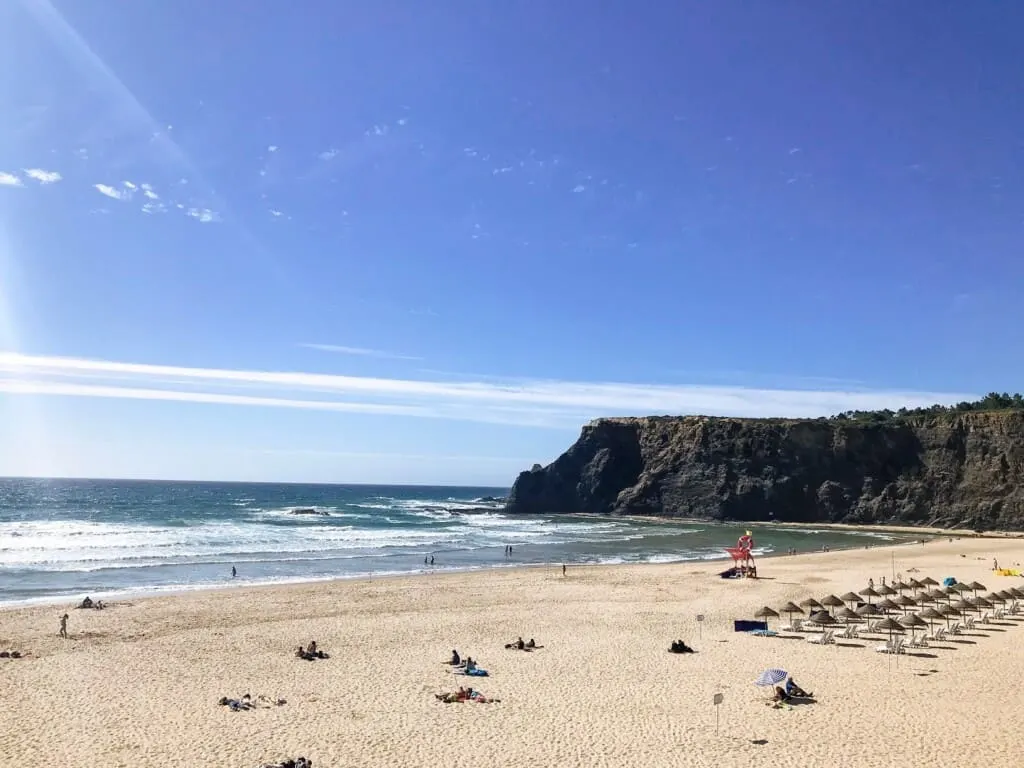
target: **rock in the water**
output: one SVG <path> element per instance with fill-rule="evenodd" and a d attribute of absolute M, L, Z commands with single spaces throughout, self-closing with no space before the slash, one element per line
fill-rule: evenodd
<path fill-rule="evenodd" d="M 1024 411 L 967 412 L 952 412 L 918 415 L 876 423 L 837 419 L 796 420 L 701 417 L 660 417 L 599 419 L 585 426 L 578 441 L 552 464 L 520 473 L 505 505 L 508 513 L 587 513 L 636 514 L 721 520 L 921 525 L 979 530 L 1024 529 Z"/>

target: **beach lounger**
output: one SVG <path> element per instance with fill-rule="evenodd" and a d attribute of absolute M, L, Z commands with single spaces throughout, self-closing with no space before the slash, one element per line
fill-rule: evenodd
<path fill-rule="evenodd" d="M 845 626 L 844 630 L 840 633 L 839 637 L 846 639 L 858 639 L 858 634 L 857 625 L 850 623 Z"/>
<path fill-rule="evenodd" d="M 916 639 L 917 640 L 912 640 L 906 643 L 906 647 L 911 648 L 928 648 L 927 636 L 923 635 Z"/>
<path fill-rule="evenodd" d="M 794 618 L 790 624 L 781 628 L 783 631 L 792 632 L 799 632 L 803 631 L 802 620 L 798 618 Z"/>
<path fill-rule="evenodd" d="M 955 622 L 948 628 L 947 633 L 953 635 L 957 635 L 961 633 L 961 626 L 960 622 Z"/>
<path fill-rule="evenodd" d="M 1018 614 L 1020 611 L 1020 605 L 1018 601 L 1013 601 L 1010 605 L 1008 611 L 1009 614 L 1014 615 Z"/>
<path fill-rule="evenodd" d="M 992 617 L 991 613 L 986 611 L 977 619 L 978 623 L 987 624 L 991 622 Z M 968 626 L 973 628 L 974 622 L 971 622 Z"/>
<path fill-rule="evenodd" d="M 766 629 L 757 629 L 749 632 L 749 634 L 756 636 L 763 637 L 774 637 L 778 635 L 778 632 L 772 630 Z"/>
<path fill-rule="evenodd" d="M 1004 609 L 998 608 L 993 611 L 993 618 L 997 620 L 1002 620 L 1005 616 Z"/>
<path fill-rule="evenodd" d="M 806 638 L 807 642 L 823 645 L 834 643 L 834 631 L 826 631 L 819 635 L 816 635 Z"/>
<path fill-rule="evenodd" d="M 896 638 L 891 642 L 887 642 L 884 644 L 875 648 L 876 652 L 897 654 L 904 652 L 905 643 L 904 638 Z"/>
<path fill-rule="evenodd" d="M 976 621 L 973 616 L 966 616 L 963 623 L 963 628 L 968 629 L 974 629 Z M 984 621 L 984 619 L 981 620 Z"/>

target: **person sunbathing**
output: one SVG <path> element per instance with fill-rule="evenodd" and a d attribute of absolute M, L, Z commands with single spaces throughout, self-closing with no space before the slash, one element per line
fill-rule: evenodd
<path fill-rule="evenodd" d="M 535 642 L 533 638 L 531 638 L 526 644 L 526 648 L 529 649 L 534 649 L 537 647 Z"/>
<path fill-rule="evenodd" d="M 450 660 L 448 663 L 452 666 L 461 666 L 462 662 L 461 658 L 457 651 L 453 649 Z"/>
<path fill-rule="evenodd" d="M 523 650 L 527 647 L 523 640 L 521 636 L 514 642 L 505 644 L 505 649 Z"/>
<path fill-rule="evenodd" d="M 465 670 L 468 672 L 476 669 L 476 662 L 472 658 L 467 656 L 465 663 Z"/>
<path fill-rule="evenodd" d="M 805 692 L 802 688 L 798 686 L 792 678 L 789 678 L 786 683 L 785 692 L 788 697 L 813 698 L 813 693 Z"/>
<path fill-rule="evenodd" d="M 300 659 L 307 660 L 311 660 L 315 658 L 299 645 L 295 653 L 295 657 Z"/>
<path fill-rule="evenodd" d="M 695 651 L 682 640 L 672 641 L 669 651 L 672 653 L 694 653 Z"/>

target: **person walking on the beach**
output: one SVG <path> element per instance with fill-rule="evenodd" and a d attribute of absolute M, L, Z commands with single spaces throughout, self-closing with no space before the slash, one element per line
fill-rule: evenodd
<path fill-rule="evenodd" d="M 435 561 L 435 559 L 433 555 L 431 555 L 430 558 L 429 564 L 432 565 L 434 565 Z"/>
<path fill-rule="evenodd" d="M 562 567 L 562 574 L 564 578 L 566 575 L 566 566 L 563 562 Z"/>
<path fill-rule="evenodd" d="M 233 566 L 232 565 L 231 574 L 232 578 L 235 578 L 237 574 L 237 571 L 235 567 Z"/>
<path fill-rule="evenodd" d="M 60 618 L 59 636 L 63 639 L 68 639 L 67 628 L 67 623 L 69 615 L 65 613 Z"/>

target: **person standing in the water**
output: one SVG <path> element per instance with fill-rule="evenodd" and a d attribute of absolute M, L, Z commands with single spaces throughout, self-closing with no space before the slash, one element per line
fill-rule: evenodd
<path fill-rule="evenodd" d="M 431 554 L 429 564 L 432 565 L 434 564 L 435 560 L 434 556 L 432 555 Z"/>
<path fill-rule="evenodd" d="M 237 576 L 237 572 L 236 568 L 232 565 L 231 574 L 232 578 L 234 578 Z"/>

